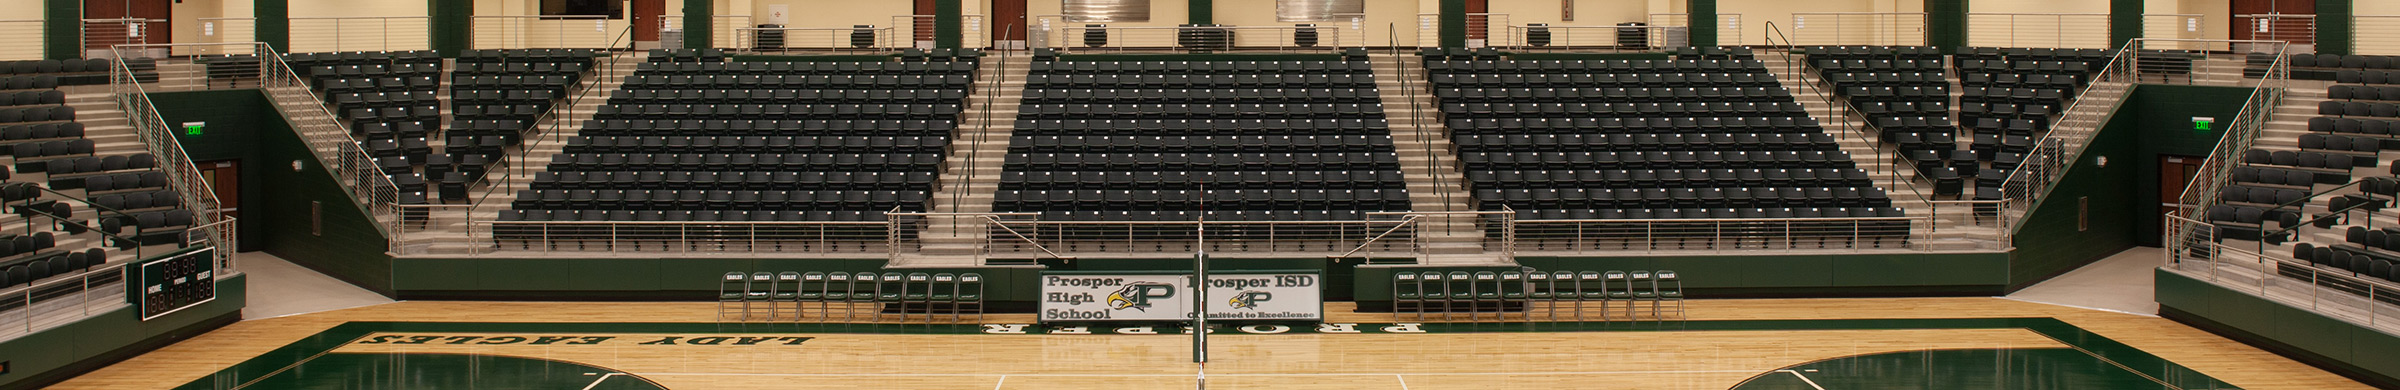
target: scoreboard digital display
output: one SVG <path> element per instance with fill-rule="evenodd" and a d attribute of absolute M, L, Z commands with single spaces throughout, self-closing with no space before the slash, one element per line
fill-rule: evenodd
<path fill-rule="evenodd" d="M 145 321 L 214 300 L 216 296 L 214 277 L 213 248 L 187 252 L 176 256 L 140 263 L 140 308 Z"/>

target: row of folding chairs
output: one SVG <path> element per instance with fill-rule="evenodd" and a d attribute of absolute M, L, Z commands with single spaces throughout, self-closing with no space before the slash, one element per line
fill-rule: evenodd
<path fill-rule="evenodd" d="M 974 80 L 968 75 L 795 75 L 669 75 L 636 73 L 625 77 L 624 88 L 633 89 L 715 89 L 770 88 L 847 89 L 910 89 L 939 88 L 960 89 L 969 88 Z"/>
<path fill-rule="evenodd" d="M 1624 209 L 1647 208 L 1747 208 L 1770 207 L 1888 207 L 1891 203 L 1884 191 L 1873 187 L 1748 187 L 1705 187 L 1699 188 L 1598 188 L 1476 189 L 1473 193 L 1480 209 L 1499 210 L 1503 204 L 1514 209 Z"/>
<path fill-rule="evenodd" d="M 1628 134 L 1676 133 L 1726 133 L 1736 129 L 1743 129 L 1748 132 L 1775 133 L 1820 133 L 1824 130 L 1813 117 L 1781 117 L 1747 116 L 1723 117 L 1710 116 L 1706 117 L 1650 118 L 1459 118 L 1447 120 L 1445 124 L 1453 134 L 1510 134 L 1558 132 Z"/>
<path fill-rule="evenodd" d="M 1833 151 L 1839 149 L 1839 144 L 1829 133 L 1657 133 L 1635 134 L 1566 134 L 1454 135 L 1453 140 L 1459 151 L 1519 151 L 1523 152 L 1556 151 L 1566 152 L 1599 149 L 1613 150 L 1623 152 L 1652 151 Z"/>
<path fill-rule="evenodd" d="M 1829 168 L 1852 167 L 1854 162 L 1846 151 L 1814 151 L 1780 152 L 1740 150 L 1713 151 L 1581 152 L 1460 152 L 1458 157 L 1464 169 L 1497 171 L 1504 170 L 1556 170 L 1708 168 L 1763 167 L 1792 168 Z"/>
<path fill-rule="evenodd" d="M 1621 118 L 1774 117 L 1808 117 L 1807 111 L 1797 103 L 1707 102 L 1671 103 L 1447 103 L 1437 106 L 1444 121 L 1454 117 L 1473 119 L 1488 117 L 1502 117 L 1524 119 L 1555 117 L 1573 118 L 1603 116 Z"/>
<path fill-rule="evenodd" d="M 668 75 L 925 75 L 972 74 L 978 65 L 972 62 L 744 62 L 653 62 L 636 64 L 637 73 Z"/>
<path fill-rule="evenodd" d="M 1605 73 L 1465 74 L 1436 74 L 1427 77 L 1428 83 L 1441 87 L 1543 88 L 1611 87 L 1692 88 L 1771 87 L 1780 85 L 1773 74 L 1763 73 L 1638 73 L 1616 74 Z"/>
<path fill-rule="evenodd" d="M 1535 321 L 1539 312 L 1542 321 L 1585 321 L 1588 312 L 1605 321 L 1650 319 L 1655 320 L 1680 319 L 1684 317 L 1682 281 L 1675 271 L 1541 271 L 1528 269 L 1511 271 L 1412 271 L 1396 268 L 1392 282 L 1392 302 L 1395 321 L 1412 314 L 1415 320 L 1435 319 L 1452 320 L 1463 315 L 1468 321 L 1484 321 L 1487 313 L 1492 321 L 1509 321 L 1513 314 L 1516 320 Z"/>
<path fill-rule="evenodd" d="M 960 322 L 970 316 L 976 321 L 982 321 L 986 298 L 984 278 L 978 273 L 870 272 L 728 272 L 720 278 L 718 321 L 759 322 L 790 321 L 826 322 L 867 320 L 881 322 L 889 315 L 901 322 L 919 321 L 934 322 L 946 314 L 949 322 Z"/>
<path fill-rule="evenodd" d="M 1780 169 L 1718 169 L 1565 170 L 1505 171 L 1464 171 L 1470 187 L 1475 189 L 1554 188 L 1643 188 L 1654 187 L 1677 188 L 1700 187 L 1844 187 L 1848 186 L 1869 187 L 1874 183 L 1865 172 L 1856 168 Z"/>
<path fill-rule="evenodd" d="M 1203 88 L 1199 89 L 1155 88 L 1102 89 L 1094 88 L 1037 88 L 1026 90 L 1023 96 L 1025 104 L 1110 103 L 1183 103 L 1240 102 L 1263 103 L 1281 102 L 1304 103 L 1372 103 L 1380 101 L 1380 94 L 1375 88 L 1252 88 L 1248 89 L 1230 88 Z"/>
<path fill-rule="evenodd" d="M 1433 95 L 1438 103 L 1513 102 L 1577 103 L 1704 102 L 1731 102 L 1778 103 L 1791 101 L 1790 91 L 1778 86 L 1754 87 L 1598 87 L 1534 88 L 1456 88 L 1448 87 L 1432 89 Z"/>
<path fill-rule="evenodd" d="M 1538 60 L 1436 60 L 1426 61 L 1424 66 L 1427 72 L 1433 74 L 1516 74 L 1521 73 L 1602 72 L 1615 74 L 1634 73 L 1727 72 L 1764 73 L 1767 69 L 1763 62 L 1752 59 L 1676 59 L 1671 60 L 1568 60 L 1560 61 Z"/>

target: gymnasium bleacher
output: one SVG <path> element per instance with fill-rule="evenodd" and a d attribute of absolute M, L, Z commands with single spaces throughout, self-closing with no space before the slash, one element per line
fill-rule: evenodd
<path fill-rule="evenodd" d="M 1508 61 L 1489 54 L 1434 50 L 1425 52 L 1429 84 L 1457 148 L 1479 210 L 1515 210 L 1519 219 L 1615 220 L 1631 219 L 1891 217 L 1903 214 L 1836 143 L 1745 48 L 1707 48 L 1672 60 Z M 1906 226 L 1869 225 L 1838 235 L 1906 235 Z M 1717 234 L 1711 228 L 1692 234 Z"/>
<path fill-rule="evenodd" d="M 516 199 L 513 209 L 500 213 L 500 222 L 593 221 L 716 221 L 851 222 L 884 220 L 886 211 L 925 211 L 934 179 L 960 115 L 977 63 L 962 57 L 934 57 L 920 62 L 726 62 L 720 52 L 675 50 L 654 52 L 598 112 Z M 540 224 L 522 224 L 535 233 L 499 232 L 504 240 L 540 233 Z"/>
<path fill-rule="evenodd" d="M 1366 61 L 1356 58 L 1338 61 L 1032 61 L 994 206 L 996 212 L 1038 212 L 1044 220 L 1086 222 L 1129 221 L 1354 221 L 1367 219 L 1367 213 L 1412 209 L 1373 75 Z"/>
<path fill-rule="evenodd" d="M 78 104 L 104 104 L 113 109 L 110 100 L 73 100 L 60 86 L 107 84 L 114 60 L 0 62 L 0 68 L 11 74 L 0 87 L 0 147 L 9 148 L 8 170 L 0 171 L 0 203 L 6 203 L 6 213 L 0 213 L 0 226 L 11 227 L 0 235 L 0 317 L 32 317 L 31 305 L 48 305 L 51 300 L 74 297 L 89 289 L 115 289 L 123 276 L 113 272 L 84 273 L 184 246 L 195 217 L 179 194 L 167 189 L 166 177 L 151 154 L 117 152 L 123 145 L 103 145 L 87 137 L 87 131 L 120 132 L 123 126 L 102 125 L 88 130 L 74 106 Z M 141 79 L 155 78 L 155 62 L 143 58 L 125 65 Z"/>

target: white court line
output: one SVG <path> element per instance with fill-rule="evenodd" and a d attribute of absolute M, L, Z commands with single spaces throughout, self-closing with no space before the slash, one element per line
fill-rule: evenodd
<path fill-rule="evenodd" d="M 613 372 L 602 375 L 597 379 L 586 386 L 581 390 L 590 390 L 596 388 L 601 383 L 609 378 L 622 375 L 626 375 L 625 373 L 617 372 Z M 587 373 L 584 375 L 590 375 L 595 373 Z"/>
<path fill-rule="evenodd" d="M 1402 375 L 1393 375 L 1400 385 L 1402 390 L 1409 390 L 1409 387 L 1406 382 Z"/>
<path fill-rule="evenodd" d="M 318 358 L 334 352 L 342 347 L 354 344 L 372 334 L 371 333 L 359 336 L 313 355 L 248 381 L 237 385 L 232 388 L 237 390 L 243 389 L 256 384 L 261 381 L 268 379 Z"/>
<path fill-rule="evenodd" d="M 995 385 L 994 390 L 998 390 L 1003 387 L 1008 376 L 1009 375 L 1000 375 L 999 379 Z"/>
<path fill-rule="evenodd" d="M 1827 390 L 1798 371 L 1787 369 L 1783 369 L 1775 371 L 1778 372 L 1789 373 L 1797 377 L 1816 390 Z"/>
<path fill-rule="evenodd" d="M 628 375 L 655 376 L 784 376 L 807 377 L 985 377 L 989 376 L 1056 377 L 1184 377 L 1192 374 L 1084 374 L 1062 373 L 1012 373 L 1008 374 L 986 373 L 632 373 Z M 1397 376 L 1406 375 L 1429 376 L 1484 376 L 1507 375 L 1601 375 L 1624 374 L 1684 374 L 1707 373 L 1756 373 L 1756 370 L 1698 370 L 1638 371 L 1512 372 L 1447 372 L 1425 373 L 1251 373 L 1214 374 L 1218 376 L 1247 377 L 1278 377 L 1291 376 L 1314 377 L 1353 376 Z"/>

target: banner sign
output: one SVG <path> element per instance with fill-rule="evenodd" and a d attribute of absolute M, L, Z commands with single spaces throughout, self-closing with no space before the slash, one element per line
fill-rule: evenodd
<path fill-rule="evenodd" d="M 1318 274 L 1210 274 L 1206 309 L 1210 320 L 1322 320 L 1322 297 Z"/>
<path fill-rule="evenodd" d="M 1041 276 L 1042 299 L 1038 319 L 1043 322 L 1089 321 L 1189 321 L 1194 297 L 1189 274 L 1156 274 L 1046 273 Z M 1314 273 L 1263 273 L 1259 274 L 1211 274 L 1207 302 L 1203 304 L 1212 320 L 1322 320 L 1321 276 Z"/>

